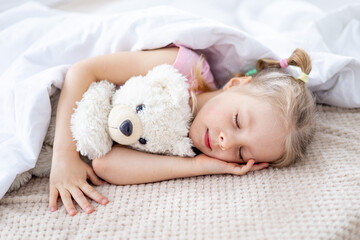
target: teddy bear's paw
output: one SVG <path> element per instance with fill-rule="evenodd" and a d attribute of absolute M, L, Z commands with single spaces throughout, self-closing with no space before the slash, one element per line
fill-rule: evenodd
<path fill-rule="evenodd" d="M 25 185 L 31 178 L 32 176 L 28 171 L 17 175 L 15 179 L 11 185 L 7 192 L 11 192 L 19 189 L 20 187 Z"/>
<path fill-rule="evenodd" d="M 115 90 L 115 85 L 104 80 L 103 81 L 92 83 L 80 102 L 77 102 L 77 107 L 71 118 L 71 129 L 74 140 L 76 140 L 77 150 L 83 155 L 92 159 L 100 157 L 106 154 L 111 149 L 112 141 L 108 132 L 108 115 L 111 109 L 111 104 L 110 100 Z"/>
<path fill-rule="evenodd" d="M 172 149 L 171 151 L 173 155 L 176 155 L 186 157 L 194 157 L 195 155 L 193 148 L 192 142 L 190 138 L 183 138 L 172 145 Z"/>

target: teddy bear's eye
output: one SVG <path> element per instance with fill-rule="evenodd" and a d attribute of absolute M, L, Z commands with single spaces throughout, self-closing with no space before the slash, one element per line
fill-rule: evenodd
<path fill-rule="evenodd" d="M 137 106 L 136 109 L 137 114 L 138 112 L 143 110 L 145 107 L 145 105 L 143 104 L 141 104 Z"/>
<path fill-rule="evenodd" d="M 146 139 L 142 138 L 140 138 L 139 141 L 142 145 L 143 143 L 143 145 L 147 143 Z"/>

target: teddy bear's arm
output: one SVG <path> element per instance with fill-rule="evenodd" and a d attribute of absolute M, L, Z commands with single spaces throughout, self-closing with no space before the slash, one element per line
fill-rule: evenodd
<path fill-rule="evenodd" d="M 110 100 L 115 90 L 115 85 L 104 80 L 102 81 L 92 83 L 83 96 L 80 102 L 77 102 L 77 106 L 71 118 L 71 129 L 73 137 L 76 142 L 77 149 L 82 155 L 86 156 L 90 159 L 101 157 L 111 150 L 112 144 L 113 143 L 108 132 L 108 115 L 111 109 L 111 104 Z"/>

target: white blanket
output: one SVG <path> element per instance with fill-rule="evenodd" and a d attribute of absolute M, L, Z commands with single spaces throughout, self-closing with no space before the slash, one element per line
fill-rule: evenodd
<path fill-rule="evenodd" d="M 0 81 L 1 85 L 0 96 L 0 169 L 0 198 L 4 195 L 16 175 L 34 167 L 46 132 L 50 117 L 50 96 L 56 88 L 61 88 L 65 74 L 69 66 L 81 59 L 97 55 L 127 50 L 153 49 L 163 47 L 172 42 L 185 45 L 203 52 L 208 59 L 219 85 L 223 84 L 232 72 L 246 71 L 253 68 L 256 60 L 263 57 L 276 58 L 288 56 L 288 49 L 296 47 L 296 42 L 287 41 L 286 51 L 279 50 L 279 42 L 271 40 L 262 42 L 239 30 L 208 19 L 202 19 L 170 7 L 159 7 L 124 13 L 112 16 L 100 16 L 69 13 L 52 10 L 35 3 L 28 3 L 0 14 Z M 318 101 L 338 106 L 360 107 L 359 55 L 337 55 L 314 45 L 311 54 L 314 60 L 314 70 L 310 75 L 309 86 L 317 95 Z M 343 12 L 344 20 L 349 29 L 344 33 L 350 33 L 352 28 L 358 29 L 359 19 L 346 19 L 349 9 Z M 354 44 L 359 37 L 360 31 L 352 31 L 352 41 L 339 39 L 339 46 Z M 356 6 L 350 10 L 355 12 L 354 16 L 360 16 L 360 7 Z M 346 51 L 352 54 L 357 51 L 354 45 L 354 51 Z"/>
<path fill-rule="evenodd" d="M 237 17 L 239 26 L 248 33 L 282 57 L 288 56 L 296 47 L 304 48 L 309 52 L 313 63 L 313 67 L 307 87 L 315 93 L 318 102 L 347 108 L 360 107 L 360 51 L 359 47 L 360 39 L 360 2 L 346 0 L 342 2 L 334 1 L 312 1 L 308 3 L 304 1 L 295 0 L 290 3 L 285 0 L 272 1 L 260 0 L 258 1 L 242 1 L 238 8 Z M 331 11 L 326 10 L 329 7 Z"/>

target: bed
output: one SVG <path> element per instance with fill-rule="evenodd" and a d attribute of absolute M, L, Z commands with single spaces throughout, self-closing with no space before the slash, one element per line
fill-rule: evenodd
<path fill-rule="evenodd" d="M 88 1 L 49 1 L 29 2 L 11 9 L 0 9 L 0 55 L 7 57 L 0 59 L 1 83 L 1 121 L 0 170 L 0 239 L 360 239 L 360 54 L 356 47 L 360 39 L 360 5 L 354 1 L 344 1 L 341 6 L 335 1 L 319 1 L 315 3 L 304 1 L 292 1 L 291 5 L 283 1 L 258 1 L 263 4 L 261 9 L 250 1 L 225 1 L 221 3 L 200 1 L 194 4 L 189 1 L 174 1 L 171 6 L 157 6 L 165 1 L 156 1 L 150 4 L 145 1 Z M 317 99 L 316 134 L 305 158 L 287 168 L 279 169 L 270 168 L 242 176 L 216 175 L 170 180 L 161 182 L 127 186 L 114 186 L 108 184 L 95 188 L 109 199 L 109 204 L 104 206 L 93 203 L 96 211 L 89 215 L 81 211 L 74 217 L 67 216 L 63 205 L 59 203 L 59 210 L 53 213 L 48 210 L 48 178 L 33 178 L 17 191 L 6 193 L 7 188 L 16 175 L 33 167 L 45 136 L 51 115 L 50 98 L 61 86 L 66 71 L 71 64 L 82 58 L 115 51 L 149 49 L 165 46 L 172 42 L 185 44 L 205 54 L 213 68 L 218 71 L 219 86 L 223 83 L 231 72 L 250 69 L 259 57 L 279 58 L 288 55 L 296 47 L 302 47 L 309 51 L 314 63 L 308 86 L 314 93 Z M 282 11 L 273 15 L 281 7 Z M 271 20 L 271 28 L 267 23 Z"/>

